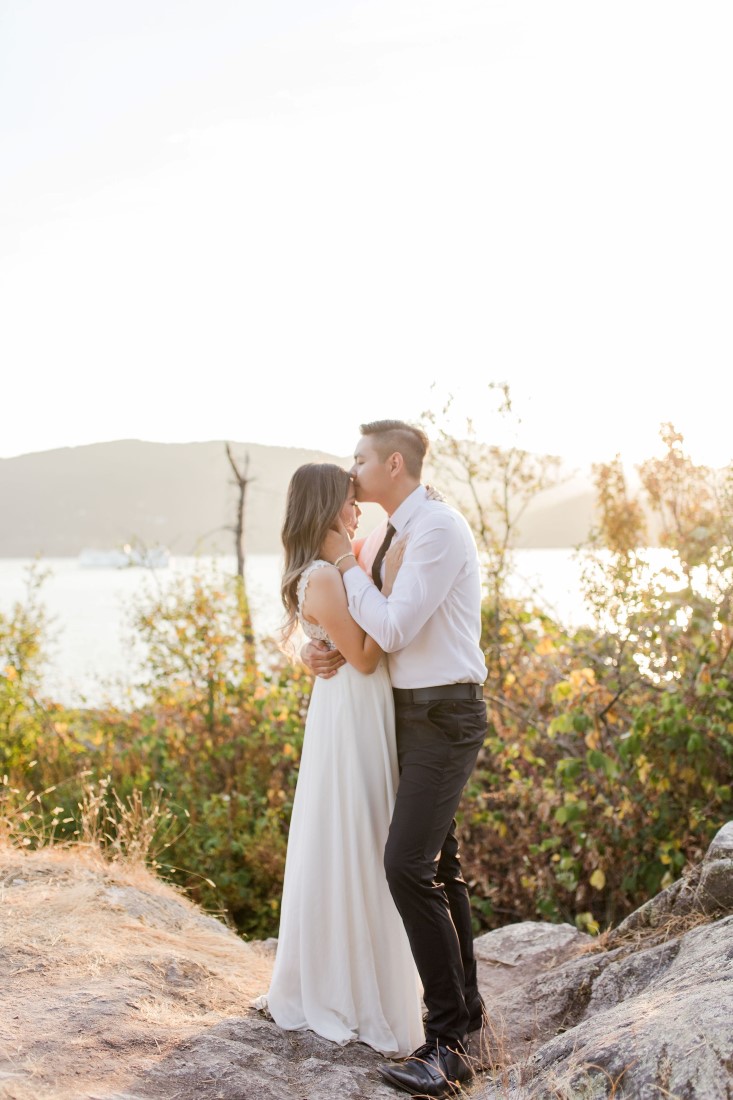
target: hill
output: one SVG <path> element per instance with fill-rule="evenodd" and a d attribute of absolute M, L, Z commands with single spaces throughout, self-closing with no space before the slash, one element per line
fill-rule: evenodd
<path fill-rule="evenodd" d="M 167 444 L 127 440 L 35 453 L 0 461 L 0 513 L 3 517 L 0 539 L 0 556 L 76 556 L 83 547 L 106 549 L 139 539 L 145 546 L 164 545 L 179 555 L 200 552 L 233 552 L 233 536 L 224 528 L 233 522 L 235 499 L 232 475 L 222 442 Z M 308 461 L 345 461 L 319 452 L 248 444 L 234 444 L 235 456 L 249 453 L 251 482 L 247 502 L 247 550 L 257 553 L 276 551 L 288 479 L 297 466 Z"/>
<path fill-rule="evenodd" d="M 226 527 L 234 518 L 235 491 L 223 441 L 177 444 L 124 440 L 34 453 L 0 460 L 0 557 L 75 556 L 85 547 L 105 549 L 136 541 L 147 547 L 165 545 L 175 554 L 233 552 L 233 539 Z M 251 553 L 277 553 L 287 485 L 294 470 L 304 462 L 334 461 L 348 468 L 351 458 L 305 449 L 234 443 L 235 456 L 249 455 L 251 482 L 248 490 L 246 520 L 246 547 Z M 591 521 L 593 492 L 589 477 L 578 475 L 538 497 L 523 519 L 521 547 L 574 546 L 586 536 Z M 378 521 L 379 509 L 370 505 L 365 511 L 361 529 L 365 533 Z"/>

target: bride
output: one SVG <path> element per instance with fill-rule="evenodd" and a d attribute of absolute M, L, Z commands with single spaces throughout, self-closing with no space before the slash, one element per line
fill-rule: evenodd
<path fill-rule="evenodd" d="M 353 538 L 360 513 L 348 473 L 334 464 L 308 464 L 297 469 L 289 486 L 282 538 L 285 554 L 281 593 L 288 617 L 284 631 L 287 639 L 299 622 L 307 636 L 336 647 L 348 662 L 330 679 L 317 678 L 312 691 L 290 828 L 277 952 L 270 989 L 255 1005 L 267 1009 L 279 1027 L 290 1030 L 309 1029 L 334 1042 L 362 1041 L 385 1055 L 404 1056 L 423 1041 L 420 983 L 404 928 L 388 888 L 382 862 L 398 778 L 392 691 L 385 659 L 379 646 L 350 617 L 340 572 L 318 556 L 326 533 L 341 520 Z M 388 591 L 399 566 L 399 547 L 386 559 L 384 591 Z"/>

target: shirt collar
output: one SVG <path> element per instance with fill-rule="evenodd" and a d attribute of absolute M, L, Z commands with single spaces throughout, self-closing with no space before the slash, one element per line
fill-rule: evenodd
<path fill-rule="evenodd" d="M 427 492 L 423 485 L 419 485 L 398 507 L 393 514 L 389 517 L 389 521 L 398 535 L 403 531 L 415 513 L 426 498 Z"/>

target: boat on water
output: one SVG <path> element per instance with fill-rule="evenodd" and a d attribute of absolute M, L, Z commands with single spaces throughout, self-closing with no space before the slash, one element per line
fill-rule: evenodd
<path fill-rule="evenodd" d="M 147 549 L 126 545 L 119 548 L 101 550 L 88 548 L 83 549 L 79 555 L 78 561 L 80 566 L 84 568 L 116 568 L 141 567 L 154 569 L 167 568 L 170 563 L 170 551 L 164 547 L 158 547 Z"/>

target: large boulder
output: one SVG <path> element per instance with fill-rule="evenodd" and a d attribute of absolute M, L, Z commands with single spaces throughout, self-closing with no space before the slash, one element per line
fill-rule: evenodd
<path fill-rule="evenodd" d="M 574 939 L 568 929 L 566 949 L 574 955 L 552 959 L 558 945 L 557 930 L 536 924 L 526 964 L 513 970 L 511 984 L 496 987 L 484 1042 L 495 1073 L 484 1078 L 475 1096 L 484 1100 L 587 1100 L 612 1096 L 642 1100 L 667 1097 L 718 1100 L 733 1097 L 733 908 L 733 822 L 719 831 L 701 864 L 624 921 L 616 930 L 594 941 Z M 478 940 L 484 960 L 493 954 L 494 936 L 500 945 L 507 928 Z M 543 964 L 541 946 L 546 935 L 549 966 Z"/>

